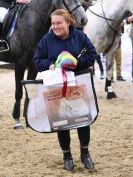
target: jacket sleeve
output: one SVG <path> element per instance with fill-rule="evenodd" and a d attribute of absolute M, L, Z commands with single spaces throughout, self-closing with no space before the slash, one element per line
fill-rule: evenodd
<path fill-rule="evenodd" d="M 35 54 L 33 58 L 33 61 L 38 71 L 41 72 L 45 70 L 48 70 L 50 65 L 55 63 L 54 59 L 52 59 L 48 58 L 47 52 L 48 54 L 46 42 L 44 38 L 42 38 L 39 43 L 36 50 Z"/>
<path fill-rule="evenodd" d="M 85 33 L 84 45 L 87 49 L 86 53 L 82 56 L 78 58 L 78 62 L 77 69 L 85 69 L 89 67 L 93 66 L 96 59 L 97 54 L 96 51 L 95 47 L 94 46 L 91 42 L 90 40 L 86 35 Z"/>

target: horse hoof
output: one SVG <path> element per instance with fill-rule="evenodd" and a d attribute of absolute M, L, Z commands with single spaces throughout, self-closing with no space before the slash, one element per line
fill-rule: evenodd
<path fill-rule="evenodd" d="M 23 129 L 23 126 L 21 125 L 15 125 L 14 127 L 15 131 L 17 129 Z"/>
<path fill-rule="evenodd" d="M 107 95 L 107 99 L 117 98 L 116 94 L 113 92 L 108 92 Z"/>

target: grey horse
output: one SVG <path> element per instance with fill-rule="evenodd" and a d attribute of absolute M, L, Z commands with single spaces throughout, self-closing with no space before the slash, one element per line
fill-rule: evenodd
<path fill-rule="evenodd" d="M 118 46 L 118 41 L 120 40 L 121 34 L 120 35 L 121 24 L 125 18 L 129 15 L 129 12 L 133 13 L 133 0 L 116 0 L 118 1 L 112 0 L 113 1 L 107 0 L 99 0 L 93 5 L 87 9 L 86 13 L 88 18 L 88 22 L 84 29 L 84 31 L 88 36 L 91 40 L 96 48 L 98 54 L 102 53 L 106 54 L 106 74 L 107 74 L 105 86 L 105 91 L 107 91 L 107 99 L 117 98 L 115 91 L 114 93 L 111 83 L 112 69 L 113 60 L 115 53 L 116 50 Z"/>

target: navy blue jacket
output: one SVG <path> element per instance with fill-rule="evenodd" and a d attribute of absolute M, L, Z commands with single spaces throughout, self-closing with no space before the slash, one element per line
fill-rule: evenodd
<path fill-rule="evenodd" d="M 89 67 L 93 66 L 94 63 L 96 58 L 96 52 L 95 48 L 91 42 L 88 38 L 86 34 L 79 30 L 78 30 L 74 27 L 70 27 L 69 37 L 66 39 L 62 39 L 55 35 L 52 31 L 52 30 L 45 35 L 43 36 L 38 45 L 34 56 L 33 61 L 36 67 L 39 72 L 46 70 L 48 70 L 50 65 L 55 63 L 56 60 L 58 56 L 62 51 L 66 51 L 70 52 L 73 56 L 77 58 L 82 49 L 85 47 L 88 49 L 86 53 L 78 59 L 78 63 L 77 68 L 76 70 L 80 70 L 85 69 Z"/>

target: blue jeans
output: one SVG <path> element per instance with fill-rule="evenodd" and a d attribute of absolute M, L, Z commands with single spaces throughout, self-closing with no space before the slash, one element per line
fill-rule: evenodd
<path fill-rule="evenodd" d="M 132 49 L 132 80 L 133 78 L 133 37 L 131 37 Z"/>

